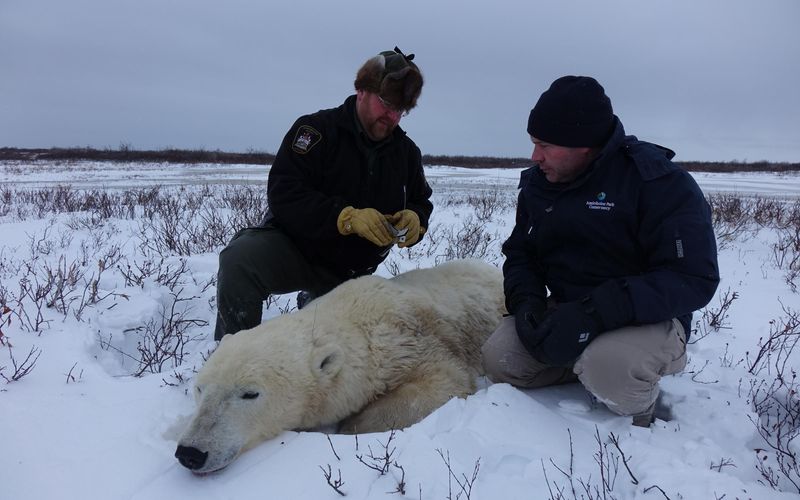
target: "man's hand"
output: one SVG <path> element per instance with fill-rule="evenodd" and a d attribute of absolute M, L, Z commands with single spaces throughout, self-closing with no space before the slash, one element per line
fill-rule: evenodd
<path fill-rule="evenodd" d="M 539 323 L 544 314 L 545 307 L 536 301 L 527 301 L 519 305 L 514 313 L 515 319 L 515 325 L 518 337 L 526 349 L 534 356 L 544 338 L 538 328 Z"/>
<path fill-rule="evenodd" d="M 535 335 L 542 339 L 531 353 L 539 361 L 546 364 L 556 366 L 567 366 L 573 363 L 593 339 L 604 330 L 599 317 L 588 299 L 579 301 L 562 303 L 554 310 L 549 311 L 538 327 Z"/>
<path fill-rule="evenodd" d="M 413 210 L 405 209 L 386 217 L 389 223 L 394 226 L 396 230 L 400 231 L 407 230 L 405 234 L 405 240 L 398 243 L 398 247 L 402 248 L 412 245 L 418 241 L 421 233 L 420 221 L 418 216 Z"/>
<path fill-rule="evenodd" d="M 383 247 L 391 245 L 394 240 L 394 236 L 384 215 L 372 208 L 356 209 L 351 206 L 347 206 L 341 211 L 337 219 L 337 226 L 339 233 L 343 235 L 356 234 L 378 246 Z"/>
<path fill-rule="evenodd" d="M 537 345 L 525 346 L 538 361 L 552 366 L 567 366 L 574 363 L 591 341 L 602 333 L 632 324 L 635 318 L 633 306 L 627 291 L 628 286 L 624 278 L 608 281 L 594 289 L 588 295 L 577 301 L 561 303 L 556 308 L 547 311 L 530 338 L 538 339 Z"/>

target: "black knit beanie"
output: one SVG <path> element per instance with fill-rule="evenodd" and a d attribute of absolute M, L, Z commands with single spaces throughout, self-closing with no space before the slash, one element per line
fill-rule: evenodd
<path fill-rule="evenodd" d="M 603 88 L 594 78 L 582 76 L 564 76 L 554 81 L 548 90 L 543 93 L 529 115 L 527 131 L 532 137 L 551 144 L 567 147 L 596 147 L 604 145 L 613 131 L 615 121 L 610 100 L 606 95 Z"/>

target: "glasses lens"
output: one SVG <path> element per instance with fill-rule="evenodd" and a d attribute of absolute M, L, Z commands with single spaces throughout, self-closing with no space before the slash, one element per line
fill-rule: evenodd
<path fill-rule="evenodd" d="M 408 110 L 401 109 L 397 107 L 378 95 L 379 101 L 386 111 L 397 114 L 402 117 L 407 116 L 409 112 Z"/>

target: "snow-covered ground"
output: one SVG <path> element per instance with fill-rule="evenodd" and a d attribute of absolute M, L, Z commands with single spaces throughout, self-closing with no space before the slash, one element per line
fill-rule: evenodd
<path fill-rule="evenodd" d="M 594 403 L 580 384 L 527 391 L 482 380 L 478 392 L 464 400 L 454 399 L 413 427 L 392 433 L 352 436 L 290 431 L 245 453 L 224 471 L 201 477 L 192 475 L 173 458 L 178 433 L 194 408 L 190 390 L 193 374 L 213 347 L 214 283 L 218 246 L 187 241 L 174 253 L 157 235 L 172 226 L 184 233 L 192 228 L 154 217 L 138 205 L 128 217 L 118 210 L 126 191 L 141 195 L 158 184 L 163 198 L 201 204 L 192 223 L 213 221 L 213 214 L 233 215 L 222 199 L 243 185 L 263 192 L 267 166 L 120 164 L 92 162 L 30 164 L 7 162 L 0 167 L 0 298 L 11 308 L 0 313 L 0 374 L 9 379 L 27 365 L 30 372 L 10 382 L 0 379 L 0 499 L 327 499 L 341 498 L 324 478 L 328 467 L 348 499 L 539 499 L 560 498 L 779 499 L 800 498 L 797 475 L 782 476 L 769 440 L 762 439 L 752 401 L 768 392 L 759 381 L 773 382 L 783 360 L 783 374 L 789 377 L 800 363 L 798 352 L 763 350 L 764 340 L 797 318 L 800 298 L 791 288 L 774 245 L 786 233 L 750 225 L 720 247 L 721 286 L 704 314 L 694 315 L 698 331 L 689 347 L 690 361 L 684 374 L 665 378 L 661 385 L 675 417 L 642 430 Z M 426 168 L 436 206 L 428 238 L 414 249 L 394 250 L 378 273 L 386 276 L 468 253 L 500 266 L 500 246 L 513 225 L 518 169 Z M 704 191 L 796 199 L 800 198 L 800 178 L 789 174 L 695 174 Z M 22 194 L 58 185 L 72 186 L 60 195 L 86 190 L 119 195 L 107 209 L 55 214 L 36 209 L 36 197 Z M 180 367 L 168 357 L 143 367 L 142 347 L 147 352 L 165 316 L 184 328 Z M 34 292 L 48 281 L 47 272 L 64 277 L 61 298 L 38 309 Z M 279 296 L 264 312 L 268 318 L 294 306 L 294 295 Z M 797 423 L 783 439 L 789 453 L 800 453 Z M 390 451 L 392 464 L 384 475 L 369 467 Z M 759 372 L 756 357 L 768 351 L 771 359 Z M 466 247 L 468 230 L 478 227 L 479 237 Z M 716 330 L 707 323 L 721 311 Z M 769 486 L 768 470 L 782 492 Z M 796 393 L 786 398 L 798 405 Z"/>

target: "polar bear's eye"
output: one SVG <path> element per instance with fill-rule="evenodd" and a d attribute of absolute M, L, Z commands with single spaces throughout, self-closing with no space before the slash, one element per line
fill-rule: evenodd
<path fill-rule="evenodd" d="M 249 392 L 245 392 L 241 397 L 243 399 L 255 399 L 259 396 L 259 392 L 250 391 Z"/>

